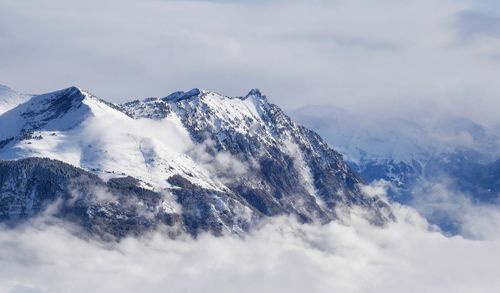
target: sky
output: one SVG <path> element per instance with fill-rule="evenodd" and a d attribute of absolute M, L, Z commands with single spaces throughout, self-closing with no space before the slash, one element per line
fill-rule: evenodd
<path fill-rule="evenodd" d="M 124 0 L 96 1 L 36 0 L 14 1 L 0 0 L 0 82 L 22 92 L 40 93 L 75 85 L 111 102 L 121 102 L 140 97 L 163 96 L 175 91 L 198 87 L 231 96 L 243 96 L 252 88 L 259 88 L 275 103 L 288 110 L 309 104 L 329 104 L 368 114 L 388 116 L 418 115 L 432 111 L 462 114 L 485 123 L 498 122 L 497 110 L 500 106 L 500 83 L 496 80 L 500 73 L 500 5 L 494 1 L 444 0 L 434 1 L 383 0 L 243 1 L 214 0 L 210 1 Z"/>

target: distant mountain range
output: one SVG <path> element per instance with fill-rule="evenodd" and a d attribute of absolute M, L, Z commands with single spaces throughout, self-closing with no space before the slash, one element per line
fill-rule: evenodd
<path fill-rule="evenodd" d="M 163 226 L 176 233 L 186 232 L 195 235 L 202 231 L 210 231 L 215 234 L 246 232 L 260 219 L 280 215 L 295 215 L 302 222 L 328 222 L 337 218 L 340 211 L 356 207 L 364 209 L 373 224 L 383 224 L 393 219 L 390 206 L 380 198 L 361 192 L 363 181 L 318 134 L 293 122 L 279 107 L 273 104 L 257 89 L 242 97 L 228 97 L 212 92 L 196 89 L 159 98 L 149 98 L 116 105 L 75 87 L 35 96 L 19 94 L 5 86 L 0 88 L 0 220 L 13 225 L 36 216 L 50 215 L 79 225 L 92 234 L 113 239 Z"/>
<path fill-rule="evenodd" d="M 411 121 L 404 119 L 389 119 L 369 117 L 354 114 L 348 111 L 326 105 L 308 106 L 291 111 L 291 116 L 299 123 L 316 131 L 329 143 L 343 154 L 348 164 L 368 182 L 383 179 L 392 184 L 390 195 L 393 200 L 412 205 L 416 202 L 420 202 L 419 197 L 429 184 L 444 183 L 450 191 L 468 195 L 471 201 L 483 204 L 499 204 L 500 188 L 500 132 L 498 128 L 484 126 L 465 117 L 450 115 L 431 121 Z M 453 219 L 448 219 L 428 213 L 427 219 L 454 233 L 456 228 L 452 223 Z"/>

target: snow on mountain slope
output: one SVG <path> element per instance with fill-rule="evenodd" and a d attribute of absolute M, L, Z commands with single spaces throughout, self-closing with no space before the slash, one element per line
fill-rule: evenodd
<path fill-rule="evenodd" d="M 9 160 L 30 157 L 46 157 L 63 161 L 86 170 L 90 170 L 105 178 L 130 175 L 157 189 L 165 188 L 170 186 L 166 180 L 174 174 L 190 174 L 189 178 L 194 183 L 206 188 L 221 190 L 223 186 L 214 182 L 206 171 L 200 168 L 184 152 L 193 145 L 188 134 L 174 115 L 160 121 L 136 120 L 122 112 L 118 108 L 74 87 L 64 90 L 33 97 L 30 101 L 0 116 L 0 125 L 5 126 L 0 131 L 0 145 L 5 145 L 0 152 L 0 158 Z"/>
<path fill-rule="evenodd" d="M 22 94 L 19 93 L 6 86 L 0 84 L 0 115 L 17 106 L 25 102 L 31 97 L 30 95 Z"/>
<path fill-rule="evenodd" d="M 175 202 L 181 206 L 181 225 L 195 235 L 198 230 L 225 231 L 245 231 L 256 217 L 294 214 L 303 222 L 319 221 L 324 223 L 336 219 L 338 212 L 356 206 L 365 209 L 372 222 L 382 224 L 393 218 L 390 208 L 382 199 L 364 194 L 361 189 L 362 181 L 343 160 L 341 155 L 329 147 L 318 134 L 295 123 L 278 107 L 270 102 L 257 89 L 242 97 L 228 97 L 212 92 L 196 89 L 186 92 L 178 92 L 163 98 L 151 98 L 130 102 L 118 106 L 104 101 L 74 87 L 34 97 L 0 116 L 0 160 L 16 160 L 34 157 L 44 157 L 61 161 L 97 175 L 106 181 L 112 178 L 128 176 L 138 180 L 140 187 L 164 194 L 169 198 L 161 203 L 168 205 L 158 209 L 175 210 L 170 204 Z M 6 204 L 6 210 L 18 209 L 17 205 Z M 140 215 L 135 215 L 134 223 L 141 223 Z M 109 212 L 121 214 L 126 213 L 124 205 L 119 212 Z M 25 182 L 21 185 L 29 189 L 31 185 Z M 110 231 L 120 230 L 107 226 Z M 162 217 L 156 212 L 155 217 Z"/>
<path fill-rule="evenodd" d="M 335 208 L 359 204 L 369 207 L 375 203 L 365 198 L 359 189 L 360 178 L 352 172 L 342 159 L 341 155 L 333 150 L 315 133 L 295 123 L 278 107 L 270 103 L 267 98 L 258 90 L 253 90 L 243 97 L 228 97 L 212 92 L 195 89 L 187 92 L 178 92 L 163 98 L 154 98 L 126 103 L 122 107 L 132 118 L 161 119 L 174 115 L 180 119 L 194 141 L 208 152 L 215 155 L 215 160 L 204 161 L 210 166 L 219 165 L 214 171 L 223 181 L 228 188 L 244 197 L 247 201 L 251 202 L 264 214 L 278 214 L 284 210 L 300 215 L 306 219 L 319 218 L 326 221 L 335 217 Z M 198 159 L 203 165 L 204 159 Z"/>

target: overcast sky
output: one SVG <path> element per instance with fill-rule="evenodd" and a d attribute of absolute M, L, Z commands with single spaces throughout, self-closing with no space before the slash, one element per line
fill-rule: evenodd
<path fill-rule="evenodd" d="M 171 92 L 196 87 L 212 90 L 228 95 L 244 95 L 252 88 L 260 88 L 274 102 L 287 109 L 309 104 L 329 104 L 350 109 L 386 115 L 416 113 L 425 109 L 438 109 L 466 115 L 489 122 L 495 120 L 500 104 L 500 6 L 493 1 L 443 0 L 407 0 L 267 1 L 177 1 L 155 0 L 70 1 L 66 0 L 42 1 L 29 0 L 17 1 L 0 0 L 0 82 L 22 92 L 39 93 L 76 85 L 110 101 L 119 102 L 139 97 L 164 96 Z"/>

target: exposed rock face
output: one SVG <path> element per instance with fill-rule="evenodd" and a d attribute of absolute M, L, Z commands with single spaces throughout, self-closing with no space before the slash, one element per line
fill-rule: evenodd
<path fill-rule="evenodd" d="M 202 231 L 244 233 L 258 218 L 286 214 L 296 215 L 303 222 L 318 221 L 324 223 L 336 219 L 336 210 L 361 207 L 368 211 L 374 223 L 382 224 L 392 218 L 389 206 L 378 198 L 365 195 L 360 190 L 361 179 L 346 165 L 341 155 L 332 149 L 314 132 L 296 124 L 278 107 L 272 104 L 257 90 L 252 90 L 246 97 L 227 97 L 214 93 L 195 89 L 188 92 L 178 92 L 164 98 L 152 98 L 130 102 L 119 106 L 103 101 L 75 87 L 36 97 L 0 116 L 0 159 L 8 160 L 0 164 L 0 176 L 1 220 L 13 222 L 42 213 L 49 206 L 58 203 L 57 216 L 82 225 L 92 232 L 120 237 L 130 233 L 138 233 L 160 225 L 175 226 L 194 235 Z M 46 157 L 59 160 L 39 159 L 24 159 L 31 157 Z"/>
<path fill-rule="evenodd" d="M 156 225 L 160 222 L 170 226 L 180 221 L 180 215 L 170 210 L 157 210 L 163 199 L 161 194 L 145 189 L 136 186 L 137 182 L 130 177 L 110 179 L 107 183 L 95 175 L 59 161 L 41 158 L 30 158 L 13 161 L 6 161 L 0 162 L 0 219 L 11 224 L 44 213 L 51 213 L 55 216 L 67 220 L 85 227 L 89 232 L 104 236 L 112 236 L 121 237 L 131 233 L 140 233 Z"/>
<path fill-rule="evenodd" d="M 439 226 L 442 230 L 452 234 L 457 233 L 460 225 L 456 215 L 448 211 L 441 199 L 451 193 L 454 201 L 459 202 L 465 199 L 475 204 L 498 205 L 500 201 L 500 132 L 495 126 L 482 124 L 454 113 L 442 114 L 438 117 L 390 118 L 356 114 L 327 105 L 302 107 L 291 112 L 293 118 L 304 125 L 319 132 L 321 136 L 343 154 L 350 167 L 368 182 L 382 179 L 390 183 L 392 187 L 389 193 L 391 200 L 412 206 L 424 215 L 428 221 Z"/>

